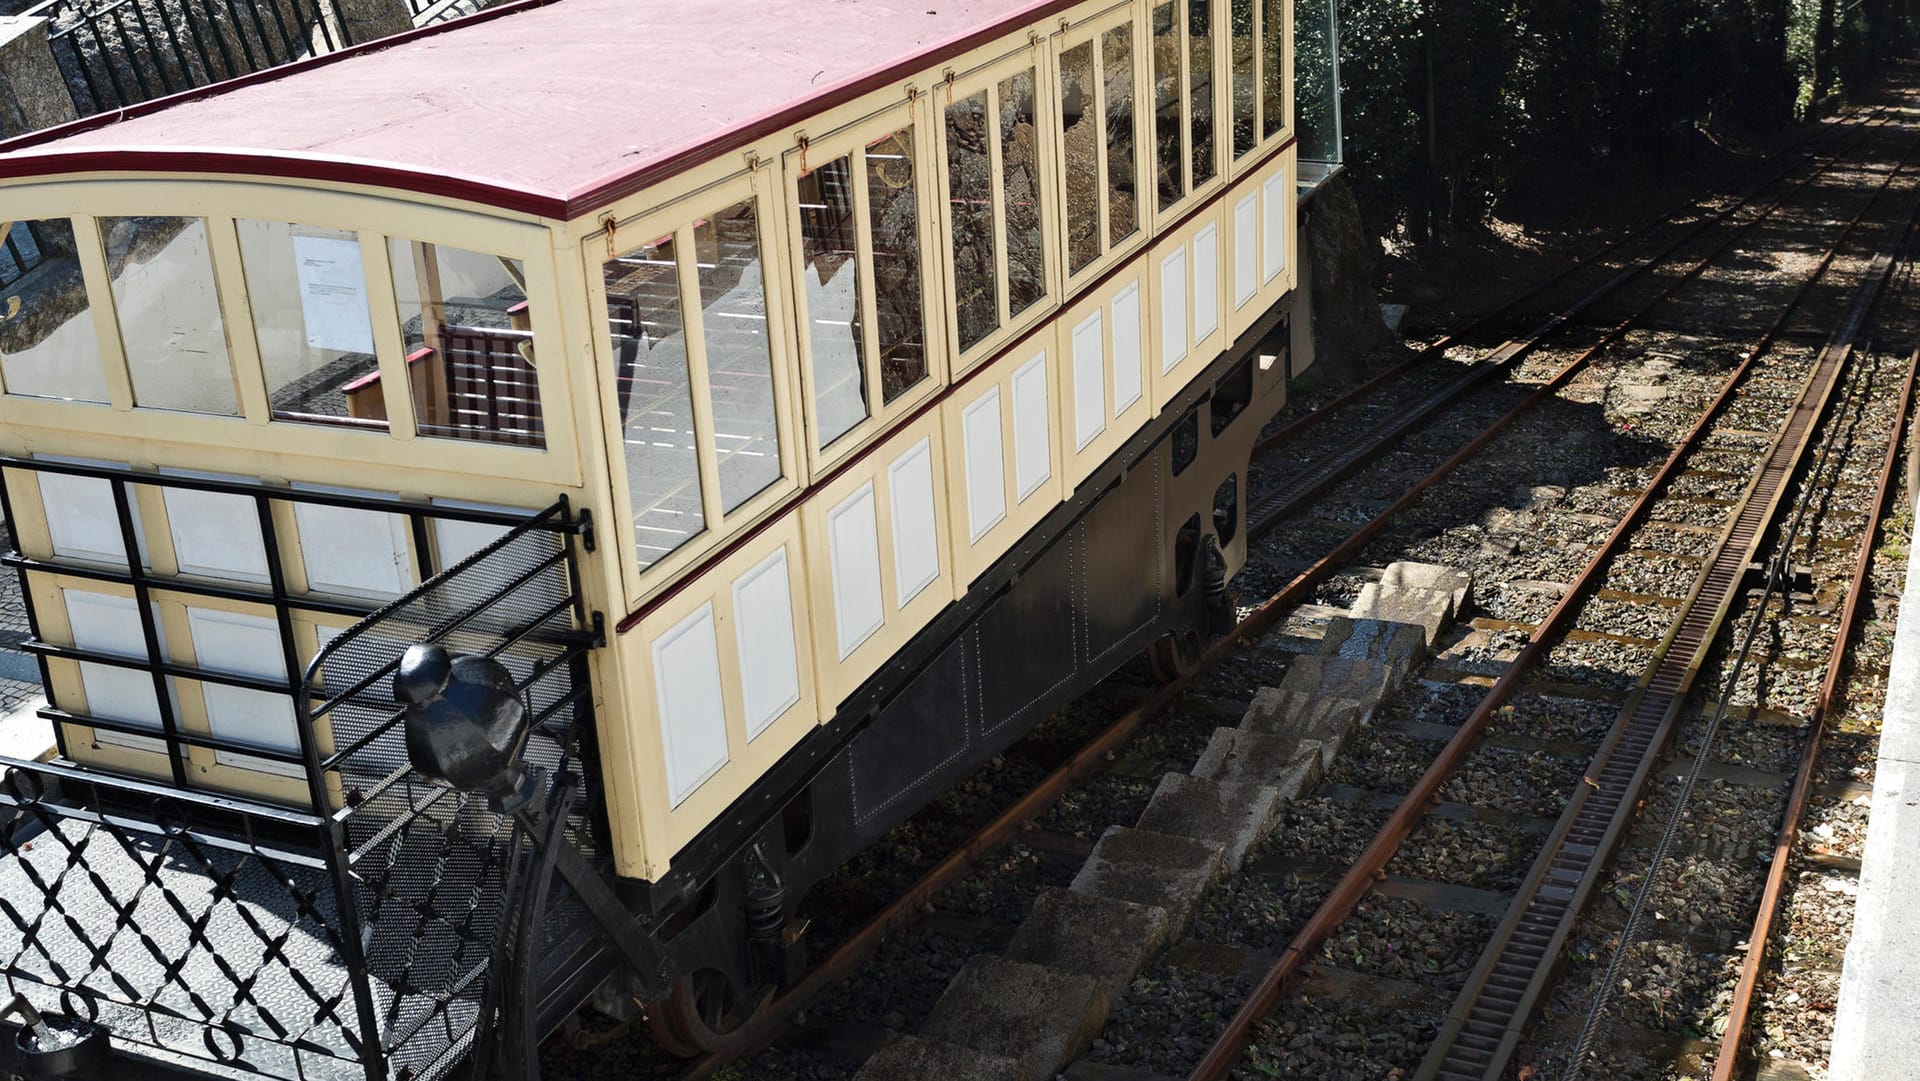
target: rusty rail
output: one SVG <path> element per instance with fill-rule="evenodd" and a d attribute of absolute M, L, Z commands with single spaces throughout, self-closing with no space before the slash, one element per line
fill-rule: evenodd
<path fill-rule="evenodd" d="M 1785 894 L 1785 881 L 1800 822 L 1808 804 L 1827 717 L 1836 696 L 1846 651 L 1857 621 L 1874 554 L 1874 540 L 1894 489 L 1899 452 L 1920 369 L 1920 341 L 1913 348 L 1858 557 L 1837 628 L 1836 637 L 1775 845 L 1758 912 L 1748 939 L 1748 947 L 1715 1060 L 1713 1081 L 1732 1081 L 1742 1054 L 1748 1021 L 1774 923 Z"/>
<path fill-rule="evenodd" d="M 1769 353 L 1790 319 L 1830 267 L 1842 243 L 1851 236 L 1875 200 L 1869 198 L 1860 207 L 1791 298 L 1724 383 L 1718 395 L 1691 428 L 1503 674 L 1399 804 L 1364 851 L 1282 953 L 1194 1071 L 1188 1081 L 1224 1081 L 1249 1043 L 1254 1026 L 1278 1004 L 1320 944 L 1338 929 L 1436 798 L 1456 767 L 1472 751 L 1501 706 L 1518 690 L 1520 683 L 1574 619 L 1580 605 L 1599 583 L 1602 571 L 1654 503 L 1656 495 L 1677 472 L 1680 463 L 1730 401 L 1736 388 L 1757 361 Z M 1521 405 L 1521 409 L 1553 391 L 1584 359 L 1577 359 Z M 1469 444 L 1448 465 L 1456 465 L 1491 437 L 1487 435 Z M 1886 175 L 1876 193 L 1885 190 L 1901 167 Z M 1902 168 L 1914 152 L 1911 146 L 1900 164 Z M 1387 513 L 1398 513 L 1399 503 Z"/>

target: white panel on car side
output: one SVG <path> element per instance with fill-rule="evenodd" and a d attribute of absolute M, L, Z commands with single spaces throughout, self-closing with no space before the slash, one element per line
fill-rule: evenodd
<path fill-rule="evenodd" d="M 60 557 L 124 565 L 125 551 L 110 483 L 104 479 L 41 472 L 37 479 L 54 554 Z M 129 489 L 129 509 L 133 513 L 136 538 L 140 537 L 138 506 Z M 114 465 L 118 464 L 81 459 L 49 458 L 47 460 L 90 465 Z"/>
<path fill-rule="evenodd" d="M 1140 399 L 1144 390 L 1141 369 L 1141 318 L 1140 287 L 1137 280 L 1119 292 L 1113 299 L 1114 327 L 1113 366 L 1113 409 L 1116 417 Z"/>
<path fill-rule="evenodd" d="M 1257 267 L 1260 239 L 1258 234 L 1257 193 L 1249 193 L 1235 205 L 1233 213 L 1234 225 L 1234 285 L 1236 310 L 1255 297 L 1258 288 Z"/>
<path fill-rule="evenodd" d="M 743 712 L 748 740 L 755 738 L 801 699 L 787 552 L 784 545 L 735 580 L 731 589 L 742 684 Z"/>
<path fill-rule="evenodd" d="M 1005 517 L 1004 469 L 999 388 L 995 386 L 962 411 L 962 428 L 970 542 L 976 542 Z"/>
<path fill-rule="evenodd" d="M 1193 340 L 1197 344 L 1217 330 L 1219 325 L 1218 298 L 1218 230 L 1216 225 L 1210 224 L 1198 232 L 1193 240 L 1194 316 Z"/>
<path fill-rule="evenodd" d="M 1183 246 L 1166 255 L 1160 266 L 1160 299 L 1162 363 L 1163 373 L 1169 373 L 1187 354 L 1187 285 L 1186 250 Z"/>
<path fill-rule="evenodd" d="M 186 612 L 198 665 L 216 671 L 284 682 L 287 668 L 276 621 L 261 616 L 191 607 Z M 201 689 L 210 727 L 215 736 L 290 753 L 301 750 L 294 707 L 291 696 L 203 681 Z M 215 756 L 222 763 L 290 776 L 303 776 L 304 770 L 298 765 L 220 751 Z"/>
<path fill-rule="evenodd" d="M 657 638 L 652 645 L 653 671 L 671 803 L 678 806 L 728 761 L 724 704 L 713 610 L 709 602 Z"/>
<path fill-rule="evenodd" d="M 1270 282 L 1286 268 L 1285 225 L 1290 206 L 1292 188 L 1284 169 L 1265 181 L 1262 188 L 1263 236 L 1263 282 Z"/>
<path fill-rule="evenodd" d="M 1033 357 L 1014 372 L 1011 382 L 1014 430 L 1013 434 L 1015 465 L 1016 499 L 1022 502 L 1050 478 L 1052 456 L 1050 434 L 1047 354 L 1043 352 Z"/>
<path fill-rule="evenodd" d="M 935 508 L 931 437 L 926 437 L 889 465 L 888 478 L 891 511 L 896 584 L 896 608 L 903 608 L 925 588 L 937 579 L 939 572 L 938 525 Z"/>
<path fill-rule="evenodd" d="M 268 579 L 267 557 L 255 502 L 246 496 L 178 488 L 162 489 L 175 556 L 182 574 L 265 583 Z M 168 474 L 258 483 L 255 478 L 233 478 L 210 474 L 165 470 Z"/>
<path fill-rule="evenodd" d="M 132 598 L 75 590 L 62 591 L 73 642 L 80 649 L 129 658 L 146 658 L 148 651 L 136 604 Z M 152 677 L 145 671 L 80 661 L 79 667 L 89 715 L 161 731 L 162 723 Z M 95 736 L 102 742 L 163 752 L 162 741 L 101 731 Z"/>
<path fill-rule="evenodd" d="M 318 592 L 382 598 L 397 596 L 413 586 L 413 572 L 406 519 L 400 515 L 378 511 L 299 502 L 295 504 L 295 517 L 310 588 Z M 376 494 L 296 482 L 297 489 L 365 496 Z"/>
<path fill-rule="evenodd" d="M 884 624 L 884 614 L 874 485 L 870 480 L 828 512 L 827 519 L 835 608 L 834 612 L 839 659 L 843 660 Z"/>
<path fill-rule="evenodd" d="M 1074 406 L 1076 451 L 1083 450 L 1105 430 L 1105 358 L 1103 334 L 1103 310 L 1097 308 L 1072 330 L 1072 368 L 1074 375 Z"/>

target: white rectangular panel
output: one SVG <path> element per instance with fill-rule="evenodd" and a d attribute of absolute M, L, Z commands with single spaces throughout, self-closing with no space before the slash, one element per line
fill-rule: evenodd
<path fill-rule="evenodd" d="M 672 806 L 678 806 L 728 761 L 724 704 L 712 606 L 708 603 L 656 639 L 652 646 L 653 673 Z"/>
<path fill-rule="evenodd" d="M 432 524 L 436 561 L 434 565 L 436 571 L 443 571 L 485 547 L 510 531 L 508 527 L 448 519 L 435 519 Z M 434 505 L 469 510 L 484 511 L 524 516 L 529 513 L 518 508 L 445 499 L 433 499 Z"/>
<path fill-rule="evenodd" d="M 209 670 L 284 682 L 288 675 L 276 621 L 253 615 L 189 607 L 187 614 L 197 665 Z M 215 736 L 294 754 L 300 748 L 293 704 L 291 696 L 203 681 L 201 687 L 211 730 Z M 300 766 L 218 751 L 215 758 L 222 763 L 293 776 L 304 773 Z"/>
<path fill-rule="evenodd" d="M 1076 451 L 1082 450 L 1105 430 L 1105 362 L 1103 332 L 1103 309 L 1096 309 L 1072 331 Z"/>
<path fill-rule="evenodd" d="M 1284 169 L 1265 181 L 1262 188 L 1263 240 L 1263 282 L 1270 282 L 1284 270 L 1286 265 L 1285 232 L 1286 218 L 1291 209 L 1292 188 Z"/>
<path fill-rule="evenodd" d="M 1196 345 L 1217 330 L 1219 325 L 1218 258 L 1218 227 L 1210 224 L 1199 232 L 1194 238 L 1194 327 L 1193 338 Z"/>
<path fill-rule="evenodd" d="M 295 502 L 295 516 L 310 589 L 318 592 L 381 598 L 395 597 L 414 585 L 406 519 L 401 516 L 384 512 Z M 298 485 L 294 487 L 339 493 L 344 490 Z"/>
<path fill-rule="evenodd" d="M 149 655 L 137 607 L 132 598 L 66 589 L 62 592 L 75 648 L 123 657 L 144 659 Z M 160 731 L 163 727 L 152 677 L 144 671 L 81 661 L 79 666 L 88 714 Z M 164 752 L 163 742 L 102 731 L 96 733 L 100 742 Z"/>
<path fill-rule="evenodd" d="M 827 513 L 827 523 L 835 606 L 834 611 L 839 657 L 842 661 L 883 625 L 884 617 L 874 486 L 869 481 Z"/>
<path fill-rule="evenodd" d="M 1186 248 L 1180 247 L 1164 258 L 1160 268 L 1160 296 L 1162 373 L 1170 372 L 1187 354 L 1187 287 Z"/>
<path fill-rule="evenodd" d="M 103 479 L 40 472 L 38 476 L 41 498 L 54 553 L 58 557 L 125 565 L 125 551 L 110 482 Z M 129 510 L 134 514 L 135 532 L 139 536 L 137 502 L 129 489 Z M 69 459 L 48 459 L 76 464 L 103 465 L 118 464 Z"/>
<path fill-rule="evenodd" d="M 1014 372 L 1011 380 L 1016 493 L 1016 501 L 1023 501 L 1051 477 L 1050 408 L 1049 404 L 1047 354 L 1043 352 L 1036 355 Z"/>
<path fill-rule="evenodd" d="M 962 411 L 962 428 L 970 542 L 976 542 L 1005 517 L 1004 463 L 999 390 L 997 385 Z"/>
<path fill-rule="evenodd" d="M 1141 362 L 1141 345 L 1142 341 L 1140 287 L 1137 281 L 1118 292 L 1113 301 L 1114 324 L 1113 367 L 1113 410 L 1116 417 L 1140 399 L 1143 393 Z"/>
<path fill-rule="evenodd" d="M 910 601 L 937 578 L 939 573 L 938 526 L 935 509 L 931 440 L 928 436 L 889 465 L 888 478 L 892 523 L 892 538 L 896 577 L 896 608 L 905 608 Z"/>
<path fill-rule="evenodd" d="M 1258 288 L 1257 269 L 1259 236 L 1258 231 L 1256 193 L 1250 193 L 1235 205 L 1233 213 L 1234 225 L 1234 284 L 1236 309 L 1243 306 L 1254 298 Z"/>
<path fill-rule="evenodd" d="M 269 581 L 267 557 L 255 501 L 245 496 L 180 488 L 162 488 L 168 522 L 179 570 L 184 574 L 261 583 Z M 209 479 L 248 481 L 252 479 L 168 470 L 163 473 Z"/>
<path fill-rule="evenodd" d="M 784 545 L 735 581 L 732 590 L 737 645 L 740 659 L 744 720 L 749 741 L 761 733 L 800 700 L 800 688 L 787 555 Z"/>

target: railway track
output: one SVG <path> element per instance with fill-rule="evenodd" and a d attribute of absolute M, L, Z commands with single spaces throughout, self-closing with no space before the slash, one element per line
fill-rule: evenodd
<path fill-rule="evenodd" d="M 1084 854 L 1085 845 L 1065 832 L 1031 828 L 1035 819 L 1092 778 L 1115 775 L 1114 760 L 1148 721 L 1179 707 L 1190 690 L 1202 696 L 1220 693 L 1219 682 L 1190 678 L 1151 693 L 1090 742 L 1065 756 L 1030 792 L 959 846 L 853 935 L 794 990 L 692 1071 L 693 1076 L 709 1076 L 787 1032 L 786 1020 L 871 960 L 889 932 L 922 919 L 930 902 L 965 879 L 970 867 L 1019 838 L 1070 857 Z M 1234 643 L 1263 635 L 1384 532 L 1395 519 L 1417 504 L 1426 490 L 1488 447 L 1499 431 L 1552 397 L 1630 328 L 1630 323 L 1588 347 L 1553 377 L 1527 391 L 1494 427 L 1455 452 L 1438 470 L 1253 611 L 1235 634 L 1211 651 L 1206 660 L 1214 665 L 1229 662 L 1243 674 L 1258 678 L 1261 664 L 1238 655 Z M 1729 222 L 1742 208 L 1755 208 L 1743 221 L 1733 223 L 1706 258 L 1693 260 L 1678 278 L 1662 283 L 1654 299 L 1641 305 L 1633 318 L 1644 315 L 1710 267 L 1713 259 L 1771 216 L 1782 205 L 1824 173 L 1819 167 L 1769 204 L 1754 203 L 1763 186 L 1734 205 L 1702 218 L 1663 249 L 1663 260 L 1704 235 L 1709 225 Z M 1765 353 L 1793 311 L 1826 270 L 1841 246 L 1838 240 L 1753 351 L 1748 363 Z M 1637 279 L 1656 262 L 1614 272 L 1612 291 Z M 1570 318 L 1549 320 L 1539 328 L 1539 339 L 1574 321 Z M 1347 403 L 1337 400 L 1315 416 L 1334 416 Z M 1849 234 L 1868 208 L 1863 204 L 1845 230 Z M 1371 453 L 1377 455 L 1393 442 L 1383 438 Z M 1530 352 L 1533 346 L 1507 343 L 1505 348 Z M 1590 305 L 1598 295 L 1589 289 L 1581 299 Z M 1789 166 L 1774 179 L 1782 182 L 1794 169 Z M 1849 149 L 1868 136 L 1861 130 Z M 1834 155 L 1825 165 L 1829 168 L 1843 156 Z M 843 1059 L 858 1059 L 857 1047 Z"/>
<path fill-rule="evenodd" d="M 1911 206 L 1893 232 L 1898 240 L 1878 256 L 1839 331 L 1818 357 L 1779 433 L 1670 622 L 1613 727 L 1566 796 L 1566 808 L 1548 833 L 1533 867 L 1518 884 L 1476 967 L 1445 1016 L 1439 1038 L 1410 1077 L 1454 1079 L 1504 1077 L 1587 899 L 1602 881 L 1601 866 L 1619 844 L 1713 641 L 1734 603 L 1818 424 L 1906 242 L 1915 213 Z M 1448 780 L 1580 612 L 1615 558 L 1626 550 L 1670 480 L 1708 434 L 1762 354 L 1757 348 L 1745 361 L 1507 669 L 1407 794 L 1315 915 L 1309 919 L 1190 1077 L 1194 1080 L 1227 1077 L 1249 1045 L 1259 1043 L 1256 1027 L 1277 1006 L 1419 825 L 1428 819 Z M 1535 1069 L 1552 1056 L 1535 1053 L 1525 1063 Z"/>

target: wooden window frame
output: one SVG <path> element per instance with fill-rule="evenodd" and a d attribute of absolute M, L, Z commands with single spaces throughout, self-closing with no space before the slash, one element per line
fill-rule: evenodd
<path fill-rule="evenodd" d="M 1287 23 L 1283 30 L 1282 55 L 1284 59 L 1281 73 L 1284 108 L 1287 114 L 1285 122 L 1274 135 L 1257 137 L 1254 148 L 1247 154 L 1233 159 L 1230 146 L 1228 152 L 1236 177 L 1249 168 L 1258 168 L 1268 151 L 1294 138 L 1296 134 L 1294 70 L 1294 50 L 1296 46 L 1293 17 L 1294 5 L 1289 1 L 1285 6 Z M 1265 36 L 1266 0 L 1254 0 L 1255 90 L 1255 123 L 1257 132 L 1264 132 L 1266 124 L 1266 102 L 1265 87 L 1270 76 L 1266 69 Z M 1231 64 L 1230 41 L 1227 62 Z"/>
<path fill-rule="evenodd" d="M 587 237 L 581 244 L 595 355 L 594 378 L 609 447 L 608 478 L 621 577 L 629 611 L 637 608 L 714 550 L 780 506 L 803 485 L 803 456 L 798 446 L 791 337 L 779 331 L 793 320 L 779 270 L 786 239 L 776 222 L 785 218 L 775 210 L 775 169 L 751 168 L 702 186 Z M 670 234 L 674 238 L 683 334 L 686 347 L 698 477 L 704 521 L 703 529 L 643 570 L 637 558 L 632 498 L 622 446 L 624 423 L 620 408 L 602 264 L 621 252 Z M 781 469 L 781 477 L 727 513 L 723 507 L 697 265 L 694 224 L 709 213 L 750 200 L 754 203 L 767 312 L 770 368 Z"/>
<path fill-rule="evenodd" d="M 1150 47 L 1143 48 L 1143 35 L 1150 25 L 1141 21 L 1139 6 L 1130 0 L 1124 0 L 1062 27 L 1051 36 L 1050 61 L 1056 114 L 1051 135 L 1047 138 L 1048 152 L 1054 159 L 1054 203 L 1057 225 L 1053 255 L 1064 274 L 1067 292 L 1097 279 L 1117 263 L 1124 261 L 1149 243 L 1154 229 L 1149 207 L 1156 200 L 1150 186 L 1143 189 L 1141 180 L 1152 176 L 1151 103 Z M 1077 272 L 1068 267 L 1065 251 L 1069 239 L 1066 213 L 1067 195 L 1064 133 L 1059 130 L 1058 98 L 1062 90 L 1061 59 L 1068 50 L 1092 43 L 1094 67 L 1094 109 L 1101 122 L 1096 142 L 1099 174 L 1097 186 L 1098 235 L 1101 253 Z M 1105 34 L 1123 24 L 1132 27 L 1131 61 L 1134 73 L 1133 140 L 1137 230 L 1115 246 L 1110 239 L 1110 148 L 1106 130 Z M 1149 92 L 1143 109 L 1142 90 Z"/>
<path fill-rule="evenodd" d="M 944 180 L 938 190 L 926 180 L 936 170 L 944 177 L 944 157 L 938 156 L 930 127 L 938 122 L 922 96 L 886 106 L 817 136 L 805 135 L 805 143 L 782 154 L 780 203 L 787 239 L 782 268 L 792 288 L 790 344 L 798 361 L 805 430 L 804 448 L 811 481 L 821 479 L 837 464 L 858 452 L 936 395 L 948 384 L 952 336 L 949 305 L 941 301 L 950 272 L 943 246 L 944 216 L 936 216 L 934 204 L 944 193 Z M 856 248 L 862 325 L 862 365 L 868 415 L 824 447 L 819 445 L 815 390 L 817 384 L 804 290 L 798 287 L 806 274 L 798 184 L 812 168 L 847 156 L 854 190 Z M 869 180 L 864 156 L 869 147 L 912 125 L 914 133 L 916 221 L 927 376 L 890 403 L 884 401 L 879 344 Z"/>
<path fill-rule="evenodd" d="M 1156 182 L 1148 210 L 1151 232 L 1156 240 L 1197 205 L 1215 197 L 1233 179 L 1236 160 L 1232 155 L 1230 102 L 1231 64 L 1229 7 L 1225 0 L 1202 0 L 1212 7 L 1214 77 L 1212 81 L 1214 105 L 1214 176 L 1196 189 L 1192 181 L 1193 163 L 1190 23 L 1185 16 L 1187 0 L 1147 0 L 1144 24 L 1145 84 L 1150 91 L 1155 87 L 1152 63 L 1152 30 L 1154 13 L 1164 6 L 1172 4 L 1180 42 L 1179 89 L 1183 195 L 1166 209 L 1160 209 Z M 1158 153 L 1157 127 L 1149 123 L 1145 135 L 1149 142 L 1148 175 L 1157 176 Z"/>
<path fill-rule="evenodd" d="M 1016 317 L 1009 317 L 1010 305 L 1004 179 L 1000 138 L 988 140 L 996 241 L 995 256 L 998 327 L 963 352 L 959 344 L 957 297 L 950 287 L 942 304 L 947 326 L 947 348 L 955 363 L 951 375 L 954 381 L 1057 312 L 1064 290 L 1064 215 L 1060 195 L 1065 183 L 1059 177 L 1059 79 L 1052 50 L 1045 48 L 1041 30 L 1033 30 L 1026 44 L 968 69 L 945 68 L 933 90 L 937 152 L 940 259 L 948 282 L 952 282 L 956 263 L 952 245 L 951 199 L 945 109 L 952 103 L 980 93 L 986 94 L 988 120 L 997 135 L 999 82 L 1021 70 L 1032 69 L 1035 79 L 1035 122 L 1038 133 L 1037 161 L 1042 173 L 1037 190 L 1042 196 L 1041 231 L 1047 293 Z"/>

